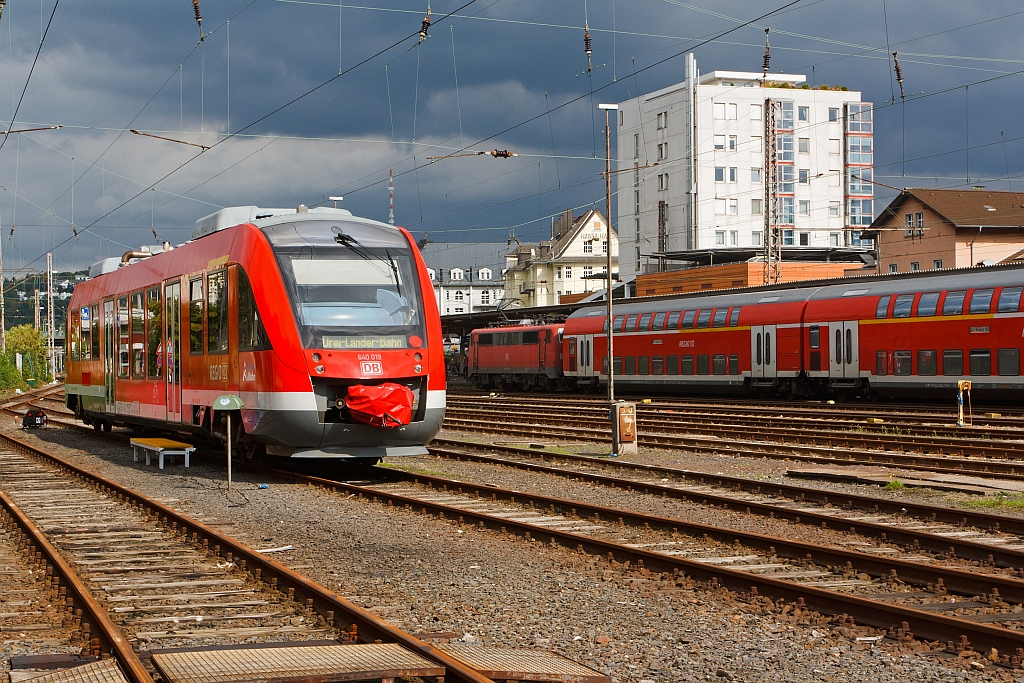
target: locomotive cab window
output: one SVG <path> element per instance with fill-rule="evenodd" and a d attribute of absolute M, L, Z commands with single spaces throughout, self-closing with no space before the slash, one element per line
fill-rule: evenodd
<path fill-rule="evenodd" d="M 1018 311 L 1021 298 L 1024 288 L 1020 287 L 1004 287 L 1000 292 L 997 307 L 997 312 L 1002 313 Z"/>
<path fill-rule="evenodd" d="M 239 350 L 250 351 L 270 349 L 271 345 L 259 312 L 248 276 L 240 266 L 235 266 L 237 275 L 238 323 Z"/>
<path fill-rule="evenodd" d="M 523 331 L 522 334 L 522 344 L 539 344 L 539 335 L 538 331 Z"/>
<path fill-rule="evenodd" d="M 492 346 L 494 337 L 493 333 L 487 333 L 485 334 L 478 334 L 476 342 L 476 346 Z M 570 353 L 575 353 L 575 345 L 576 339 L 572 338 L 570 341 Z"/>
<path fill-rule="evenodd" d="M 191 355 L 203 355 L 204 300 L 203 295 L 203 280 L 201 276 L 190 280 L 189 315 L 190 339 L 189 346 Z"/>
<path fill-rule="evenodd" d="M 943 316 L 960 315 L 963 313 L 963 308 L 966 295 L 966 291 L 952 291 L 947 292 L 943 303 Z"/>

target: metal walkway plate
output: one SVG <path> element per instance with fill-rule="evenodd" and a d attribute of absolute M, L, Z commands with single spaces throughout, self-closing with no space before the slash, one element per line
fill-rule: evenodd
<path fill-rule="evenodd" d="M 609 677 L 555 653 L 537 650 L 513 649 L 457 643 L 435 645 L 438 649 L 476 670 L 481 674 L 491 679 L 511 681 L 538 681 L 558 683 L 611 683 Z"/>
<path fill-rule="evenodd" d="M 398 677 L 436 677 L 446 675 L 444 668 L 396 644 L 360 644 L 346 645 L 219 650 L 153 654 L 152 663 L 169 683 L 239 683 L 256 680 L 266 683 L 329 683 L 336 681 L 386 680 Z"/>
<path fill-rule="evenodd" d="M 128 683 L 114 658 L 109 658 L 70 668 L 58 670 L 28 679 L 34 683 Z"/>

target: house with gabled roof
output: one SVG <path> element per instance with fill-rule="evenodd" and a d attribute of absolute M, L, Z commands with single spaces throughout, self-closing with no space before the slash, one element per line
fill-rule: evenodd
<path fill-rule="evenodd" d="M 600 210 L 590 209 L 575 218 L 571 209 L 557 217 L 551 224 L 551 239 L 532 245 L 515 245 L 506 257 L 505 280 L 505 300 L 517 299 L 522 307 L 549 306 L 573 301 L 589 293 L 605 289 L 607 276 L 608 235 L 606 218 Z M 614 279 L 618 279 L 618 235 L 612 229 L 611 238 L 612 271 Z"/>
<path fill-rule="evenodd" d="M 985 265 L 1021 259 L 1024 252 L 1024 193 L 980 189 L 962 190 L 909 188 L 903 190 L 878 216 L 863 236 L 876 239 L 879 273 L 891 273 Z"/>

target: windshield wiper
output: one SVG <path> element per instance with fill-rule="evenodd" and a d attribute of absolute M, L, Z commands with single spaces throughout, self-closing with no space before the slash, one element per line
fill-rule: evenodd
<path fill-rule="evenodd" d="M 397 264 L 391 256 L 389 250 L 385 248 L 386 259 L 375 253 L 363 245 L 354 237 L 345 233 L 339 226 L 332 226 L 332 230 L 335 234 L 335 241 L 339 244 L 348 248 L 366 260 L 375 259 L 380 261 L 389 267 L 393 274 L 398 296 L 402 296 L 400 280 Z"/>

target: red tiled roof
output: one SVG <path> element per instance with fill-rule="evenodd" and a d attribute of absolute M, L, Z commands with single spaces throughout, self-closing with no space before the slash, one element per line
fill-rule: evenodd
<path fill-rule="evenodd" d="M 872 227 L 879 227 L 893 214 L 900 215 L 899 207 L 910 196 L 916 198 L 957 227 L 1024 227 L 1024 194 L 1019 193 L 982 190 L 964 190 L 922 189 L 908 188 L 895 198 L 876 220 Z"/>

